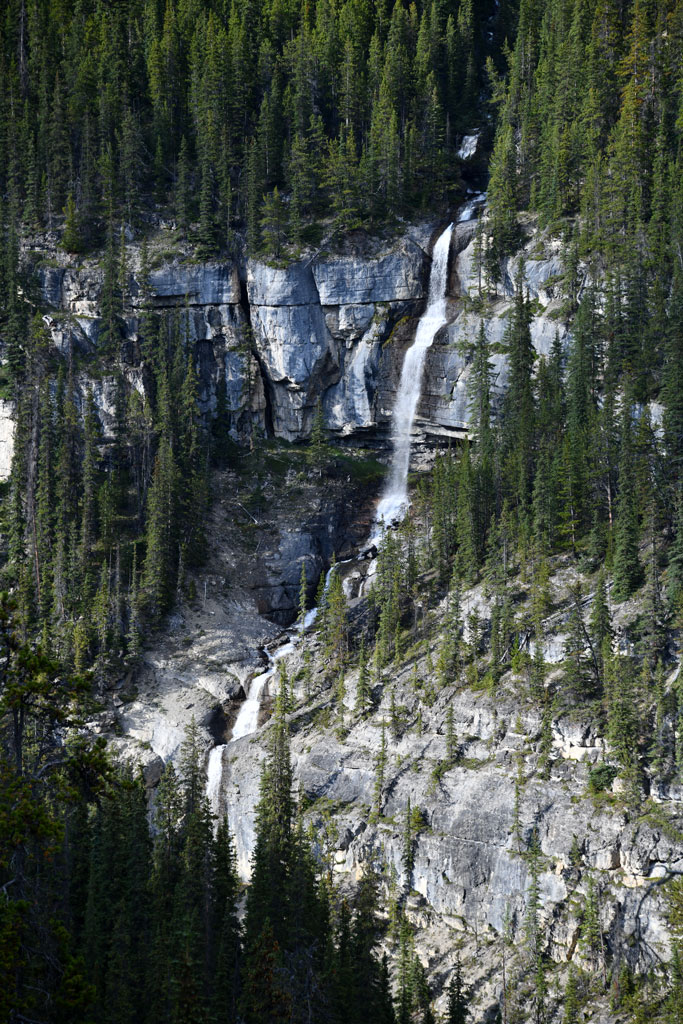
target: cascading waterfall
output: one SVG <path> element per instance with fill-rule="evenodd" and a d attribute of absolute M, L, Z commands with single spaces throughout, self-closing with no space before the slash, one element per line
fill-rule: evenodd
<path fill-rule="evenodd" d="M 268 682 L 275 674 L 278 661 L 290 654 L 294 649 L 297 632 L 293 632 L 287 642 L 278 647 L 274 654 L 265 651 L 269 664 L 265 672 L 253 677 L 249 686 L 247 698 L 243 701 L 233 727 L 230 742 L 251 734 L 257 730 L 262 694 Z M 223 773 L 223 754 L 228 744 L 220 744 L 211 749 L 207 764 L 206 794 L 213 813 L 219 816 L 221 788 Z"/>
<path fill-rule="evenodd" d="M 412 433 L 422 386 L 422 381 L 426 354 L 440 328 L 446 324 L 446 298 L 449 251 L 453 227 L 452 222 L 439 237 L 434 247 L 429 283 L 427 306 L 418 324 L 414 342 L 405 355 L 392 420 L 393 460 L 389 479 L 376 513 L 376 522 L 388 524 L 403 517 L 409 503 L 407 487 Z"/>
<path fill-rule="evenodd" d="M 452 222 L 439 237 L 434 247 L 429 283 L 427 306 L 418 324 L 414 342 L 405 355 L 392 421 L 393 462 L 388 484 L 377 509 L 375 520 L 377 524 L 388 524 L 403 517 L 409 504 L 407 487 L 412 433 L 421 391 L 426 353 L 440 328 L 446 323 L 446 295 L 449 251 L 453 227 Z M 269 661 L 268 669 L 251 680 L 247 697 L 241 707 L 234 725 L 230 743 L 256 731 L 262 695 L 267 683 L 275 674 L 278 661 L 293 651 L 302 634 L 314 623 L 318 609 L 314 608 L 307 612 L 303 623 L 288 633 L 288 639 L 272 655 L 265 651 Z M 215 747 L 210 751 L 207 767 L 207 794 L 213 813 L 219 814 L 223 766 L 223 756 L 227 743 Z M 336 566 L 332 566 L 327 574 L 325 585 L 326 590 Z M 381 533 L 369 543 L 377 543 L 381 538 Z"/>

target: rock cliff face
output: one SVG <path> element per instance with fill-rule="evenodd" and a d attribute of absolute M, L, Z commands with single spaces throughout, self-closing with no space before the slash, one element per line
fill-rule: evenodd
<path fill-rule="evenodd" d="M 139 246 L 128 246 L 127 258 L 130 271 L 125 302 L 127 344 L 123 344 L 124 371 L 135 387 L 145 387 L 136 344 L 141 311 L 145 301 L 158 310 L 185 309 L 184 324 L 195 347 L 201 387 L 200 400 L 206 412 L 215 407 L 217 389 L 223 386 L 235 439 L 243 438 L 253 427 L 292 442 L 308 436 L 317 400 L 322 399 L 329 428 L 342 434 L 374 426 L 376 388 L 383 347 L 397 323 L 409 320 L 419 313 L 424 298 L 429 262 L 427 250 L 432 225 L 410 231 L 381 249 L 365 237 L 357 240 L 352 254 L 337 256 L 317 254 L 280 268 L 256 261 L 194 264 L 157 250 L 149 280 L 148 300 L 141 295 Z M 37 261 L 35 269 L 53 343 L 62 354 L 72 349 L 96 356 L 103 270 L 93 261 L 77 267 L 57 253 L 64 266 Z M 111 408 L 106 377 L 95 391 L 105 430 L 110 426 Z"/>
<path fill-rule="evenodd" d="M 144 392 L 146 376 L 136 343 L 141 312 L 145 301 L 158 310 L 184 310 L 182 321 L 195 348 L 200 384 L 200 404 L 207 413 L 215 407 L 218 388 L 223 388 L 233 436 L 242 440 L 254 429 L 291 442 L 308 437 L 316 404 L 321 399 L 328 428 L 342 436 L 354 435 L 376 445 L 385 441 L 405 349 L 412 341 L 416 320 L 424 305 L 430 263 L 429 250 L 439 224 L 427 223 L 408 228 L 403 235 L 383 243 L 360 234 L 348 243 L 345 254 L 315 253 L 280 268 L 254 260 L 198 263 L 182 253 L 171 258 L 160 240 L 152 246 L 148 299 L 142 298 L 139 245 L 127 246 L 128 278 L 125 300 L 126 340 L 123 346 L 123 371 L 133 387 Z M 470 301 L 477 289 L 474 236 L 475 220 L 456 224 L 451 252 L 450 320 L 428 354 L 417 426 L 424 455 L 437 436 L 462 436 L 468 429 L 467 383 L 471 348 L 480 323 Z M 65 355 L 70 349 L 97 358 L 102 270 L 94 260 L 77 266 L 63 254 L 55 253 L 49 262 L 32 258 L 54 346 Z M 533 239 L 526 251 L 525 286 L 537 304 L 531 332 L 537 352 L 547 354 L 557 333 L 562 342 L 566 336 L 552 286 L 562 272 L 557 256 Z M 516 268 L 507 267 L 499 299 L 486 319 L 498 392 L 506 387 L 506 360 L 501 350 Z M 114 379 L 98 373 L 92 383 L 106 434 L 113 424 Z M 0 442 L 11 443 L 6 429 Z M 0 457 L 0 478 L 6 469 Z"/>

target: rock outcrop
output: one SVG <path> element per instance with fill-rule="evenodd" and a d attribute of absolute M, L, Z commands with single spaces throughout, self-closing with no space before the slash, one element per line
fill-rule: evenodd
<path fill-rule="evenodd" d="M 375 388 L 382 345 L 401 318 L 416 314 L 424 298 L 427 269 L 426 253 L 417 243 L 406 237 L 386 252 L 374 256 L 313 257 L 280 270 L 250 260 L 247 266 L 247 289 L 255 344 L 267 378 L 271 401 L 274 434 L 292 441 L 307 435 L 317 399 L 323 400 L 328 427 L 343 434 L 374 425 Z"/>
<path fill-rule="evenodd" d="M 280 267 L 256 260 L 195 262 L 186 254 L 169 255 L 160 240 L 150 247 L 152 267 L 144 296 L 141 283 L 140 248 L 134 243 L 127 246 L 126 333 L 122 364 L 134 387 L 145 387 L 136 342 L 144 303 L 158 310 L 183 310 L 182 323 L 195 347 L 203 412 L 215 409 L 218 389 L 223 389 L 233 438 L 244 441 L 255 430 L 292 442 L 308 437 L 317 400 L 322 401 L 327 427 L 342 436 L 357 435 L 366 443 L 385 444 L 405 348 L 410 344 L 426 295 L 430 245 L 439 225 L 426 223 L 407 228 L 403 236 L 383 242 L 358 233 L 343 254 L 317 252 Z M 469 425 L 467 382 L 479 319 L 472 302 L 479 288 L 474 237 L 476 220 L 456 223 L 451 259 L 449 324 L 438 336 L 427 357 L 417 428 L 424 443 L 414 450 L 427 456 L 435 438 L 465 435 Z M 42 261 L 35 266 L 54 346 L 65 355 L 71 349 L 90 355 L 97 355 L 102 268 L 91 259 L 78 267 L 63 254 L 56 254 L 63 265 Z M 556 336 L 567 341 L 555 290 L 563 270 L 556 250 L 533 233 L 525 252 L 525 287 L 536 304 L 531 329 L 536 352 L 547 356 Z M 503 393 L 508 375 L 503 340 L 518 270 L 514 260 L 503 271 L 499 299 L 488 309 L 485 324 L 491 348 L 496 394 Z M 108 416 L 104 385 L 96 395 L 106 431 Z"/>
<path fill-rule="evenodd" d="M 606 943 L 637 970 L 647 970 L 668 956 L 666 905 L 658 880 L 683 870 L 683 848 L 654 823 L 633 820 L 617 802 L 594 803 L 588 792 L 589 769 L 603 759 L 604 749 L 590 725 L 561 720 L 555 724 L 548 777 L 539 772 L 541 717 L 499 694 L 495 699 L 453 685 L 444 688 L 429 708 L 416 696 L 412 664 L 393 670 L 370 719 L 353 713 L 354 674 L 347 679 L 347 725 L 342 742 L 325 720 L 329 691 L 291 717 L 292 749 L 297 784 L 306 796 L 307 819 L 318 842 L 318 854 L 342 887 L 353 885 L 370 864 L 381 870 L 389 889 L 405 894 L 407 915 L 418 928 L 416 939 L 421 956 L 433 975 L 450 966 L 453 947 L 463 948 L 471 977 L 482 975 L 482 999 L 495 999 L 503 936 L 523 946 L 531 867 L 528 851 L 532 835 L 538 840 L 541 917 L 549 955 L 559 964 L 582 963 L 579 942 L 582 910 L 590 882 L 600 892 L 599 915 Z M 218 802 L 234 830 L 240 874 L 248 879 L 255 838 L 254 809 L 258 800 L 258 775 L 267 742 L 267 729 L 258 737 L 244 738 L 224 748 Z M 392 705 L 401 708 L 402 725 L 390 743 L 380 819 L 374 817 L 376 770 L 383 722 L 390 722 Z M 406 875 L 404 823 L 408 802 L 423 820 L 414 840 L 414 867 Z M 446 742 L 446 711 L 450 706 L 458 742 L 457 762 L 449 766 Z M 296 680 L 302 657 L 296 650 L 287 663 L 290 679 Z M 414 670 L 419 679 L 429 675 L 420 657 Z"/>
<path fill-rule="evenodd" d="M 13 406 L 11 402 L 0 399 L 0 482 L 7 480 L 10 477 L 14 447 L 14 431 Z"/>
<path fill-rule="evenodd" d="M 506 696 L 449 684 L 422 700 L 416 690 L 431 673 L 417 644 L 408 663 L 392 667 L 391 685 L 376 686 L 371 717 L 355 716 L 349 695 L 343 741 L 331 726 L 332 696 L 324 687 L 292 717 L 294 773 L 307 799 L 307 817 L 318 840 L 318 853 L 342 886 L 351 886 L 370 863 L 383 867 L 388 888 L 402 891 L 407 914 L 418 927 L 417 947 L 432 976 L 447 975 L 454 944 L 462 944 L 485 999 L 495 1002 L 503 933 L 521 943 L 530 877 L 528 849 L 532 834 L 540 846 L 539 884 L 548 952 L 557 963 L 580 962 L 580 908 L 592 878 L 601 892 L 600 915 L 605 941 L 637 970 L 648 970 L 667 955 L 667 931 L 660 879 L 683 870 L 682 847 L 651 813 L 632 821 L 615 785 L 595 803 L 588 787 L 590 769 L 610 752 L 594 722 L 552 721 L 549 771 L 539 771 L 542 724 L 539 715 Z M 131 388 L 144 396 L 148 371 L 137 344 L 143 305 L 178 311 L 195 351 L 202 410 L 210 412 L 222 387 L 233 437 L 243 441 L 256 429 L 293 443 L 308 437 L 316 403 L 321 400 L 328 429 L 371 447 L 385 444 L 404 354 L 425 301 L 431 239 L 439 226 L 425 223 L 384 244 L 359 236 L 345 254 L 317 253 L 280 267 L 254 260 L 198 263 L 158 248 L 145 297 L 140 284 L 140 251 L 130 244 L 122 368 Z M 162 762 L 176 756 L 189 715 L 194 713 L 209 743 L 223 743 L 251 680 L 263 667 L 263 646 L 273 643 L 294 618 L 302 566 L 312 588 L 332 557 L 354 553 L 368 535 L 372 497 L 379 480 L 363 487 L 339 466 L 323 482 L 312 478 L 298 451 L 290 449 L 284 471 L 258 466 L 250 483 L 263 490 L 260 507 L 246 507 L 237 472 L 217 481 L 209 529 L 211 550 L 194 595 L 180 600 L 166 634 L 148 651 L 135 678 L 120 681 L 106 716 L 99 723 L 123 756 L 143 757 L 149 786 L 157 782 Z M 473 220 L 456 225 L 451 258 L 448 321 L 427 353 L 414 450 L 418 459 L 431 457 L 439 439 L 466 436 L 470 427 L 468 384 L 480 320 Z M 36 269 L 54 348 L 65 354 L 76 347 L 84 356 L 79 378 L 82 394 L 92 386 L 106 440 L 114 427 L 116 382 L 111 374 L 88 374 L 88 358 L 97 359 L 102 271 L 93 260 L 78 268 L 61 255 L 62 266 L 40 264 Z M 234 831 L 240 872 L 247 879 L 253 848 L 259 772 L 268 729 L 224 747 L 216 799 Z M 569 341 L 556 286 L 564 270 L 553 246 L 534 234 L 524 252 L 524 286 L 533 301 L 532 340 L 539 357 Z M 505 335 L 518 270 L 517 261 L 505 266 L 497 298 L 484 307 L 496 405 L 506 390 L 508 370 Z M 372 813 L 381 725 L 398 705 L 401 721 L 392 740 L 380 816 Z M 550 667 L 564 659 L 567 607 L 544 623 L 544 658 Z M 413 870 L 406 876 L 402 822 L 409 800 L 423 817 L 415 837 Z M 12 442 L 11 407 L 0 402 L 0 479 L 8 474 Z M 681 800 L 680 786 L 653 787 L 652 801 L 663 812 Z M 288 674 L 301 698 L 303 666 L 300 646 L 288 659 Z M 446 709 L 452 707 L 458 757 L 447 762 Z M 463 596 L 468 609 L 488 615 L 482 588 Z M 350 566 L 355 595 L 365 569 Z M 351 696 L 356 680 L 351 672 L 345 684 Z M 558 571 L 554 586 L 567 587 Z M 365 614 L 354 600 L 351 614 Z"/>

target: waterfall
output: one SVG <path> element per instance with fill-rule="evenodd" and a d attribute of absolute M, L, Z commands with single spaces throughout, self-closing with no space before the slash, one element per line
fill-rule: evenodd
<path fill-rule="evenodd" d="M 408 505 L 407 484 L 410 458 L 411 436 L 420 395 L 426 353 L 439 329 L 446 323 L 446 299 L 448 260 L 453 224 L 449 224 L 434 246 L 429 282 L 427 306 L 418 324 L 414 342 L 405 355 L 392 421 L 393 462 L 390 477 L 376 514 L 376 522 L 389 523 L 403 516 Z M 275 674 L 278 661 L 293 651 L 303 634 L 315 621 L 318 609 L 314 608 L 307 612 L 304 621 L 289 631 L 287 640 L 272 654 L 266 650 L 269 664 L 266 670 L 251 680 L 247 697 L 241 707 L 233 727 L 230 742 L 256 732 L 262 694 L 268 682 Z M 207 766 L 207 792 L 214 814 L 219 812 L 224 744 L 211 749 Z M 325 584 L 326 589 L 337 566 L 332 566 L 327 574 Z M 377 543 L 381 535 L 370 542 Z"/>
<path fill-rule="evenodd" d="M 261 702 L 261 696 L 268 682 L 275 674 L 277 662 L 294 650 L 294 641 L 291 639 L 278 647 L 273 655 L 266 651 L 269 662 L 269 666 L 266 671 L 255 677 L 251 681 L 247 698 L 242 704 L 232 730 L 231 741 L 238 739 L 256 731 L 258 726 L 258 718 Z"/>
<path fill-rule="evenodd" d="M 408 505 L 407 483 L 410 459 L 411 437 L 421 391 L 426 353 L 439 329 L 446 323 L 446 300 L 448 260 L 453 224 L 450 224 L 435 243 L 429 282 L 427 306 L 419 321 L 413 345 L 405 354 L 392 420 L 393 462 L 389 479 L 376 513 L 376 522 L 390 523 L 402 517 Z"/>
<path fill-rule="evenodd" d="M 212 813 L 218 816 L 220 807 L 220 794 L 222 781 L 223 763 L 223 753 L 225 749 L 225 743 L 214 747 L 210 750 L 207 767 L 206 793 Z"/>

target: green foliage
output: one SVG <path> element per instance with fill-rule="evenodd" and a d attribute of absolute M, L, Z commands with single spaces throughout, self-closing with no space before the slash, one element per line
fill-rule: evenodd
<path fill-rule="evenodd" d="M 589 779 L 588 783 L 590 792 L 595 795 L 611 788 L 612 783 L 618 774 L 618 770 L 615 766 L 603 763 L 591 769 L 589 773 Z"/>
<path fill-rule="evenodd" d="M 325 422 L 320 398 L 316 404 L 311 430 L 307 452 L 307 459 L 310 466 L 314 468 L 320 473 L 326 465 L 329 459 L 329 451 L 325 429 Z"/>
<path fill-rule="evenodd" d="M 25 231 L 57 227 L 60 212 L 66 206 L 65 248 L 72 253 L 99 242 L 114 220 L 138 228 L 152 202 L 169 210 L 182 236 L 194 240 L 205 258 L 233 245 L 236 225 L 246 227 L 250 248 L 278 256 L 286 245 L 299 246 L 311 222 L 332 212 L 336 229 L 348 230 L 370 221 L 381 223 L 416 207 L 438 206 L 460 188 L 460 162 L 456 155 L 461 135 L 486 120 L 484 62 L 489 54 L 499 60 L 505 29 L 495 4 L 486 3 L 480 12 L 453 2 L 432 12 L 428 6 L 410 15 L 381 6 L 345 16 L 334 10 L 312 14 L 302 3 L 283 8 L 270 0 L 257 10 L 240 1 L 232 9 L 221 2 L 155 9 L 144 0 L 135 0 L 124 9 L 67 8 L 62 11 L 41 0 L 30 18 L 22 13 L 20 35 L 12 19 L 0 27 L 1 93 L 18 97 L 3 113 L 3 162 L 0 171 L 0 194 L 10 197 L 11 215 Z"/>
<path fill-rule="evenodd" d="M 65 250 L 70 253 L 80 253 L 84 251 L 85 245 L 81 232 L 79 218 L 72 194 L 70 193 L 67 200 L 67 205 L 65 211 L 65 222 L 64 231 L 62 237 L 62 245 Z"/>

